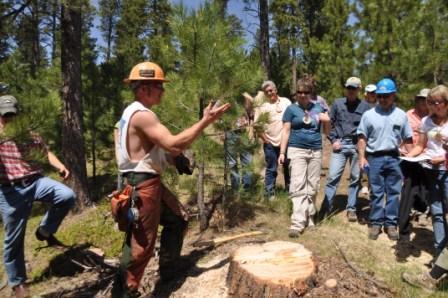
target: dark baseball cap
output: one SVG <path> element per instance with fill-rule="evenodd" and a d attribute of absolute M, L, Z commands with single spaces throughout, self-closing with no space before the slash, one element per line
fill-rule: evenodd
<path fill-rule="evenodd" d="M 17 105 L 18 105 L 17 101 L 15 97 L 11 95 L 2 95 L 4 96 L 0 96 L 0 116 L 3 116 L 9 113 L 17 114 Z"/>

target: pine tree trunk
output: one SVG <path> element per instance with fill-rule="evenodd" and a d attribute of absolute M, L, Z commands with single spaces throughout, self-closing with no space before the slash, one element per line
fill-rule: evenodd
<path fill-rule="evenodd" d="M 297 89 L 296 85 L 297 81 L 297 63 L 296 50 L 293 46 L 292 51 L 292 61 L 293 59 L 292 68 L 292 75 L 291 90 L 291 94 L 293 94 L 295 96 Z M 293 98 L 292 100 L 294 100 Z"/>
<path fill-rule="evenodd" d="M 313 284 L 316 267 L 311 254 L 303 245 L 297 243 L 281 241 L 274 241 L 267 243 L 247 246 L 239 248 L 232 254 L 227 281 L 229 288 L 229 297 L 252 297 L 256 298 L 269 297 L 296 297 L 292 295 L 303 296 L 309 289 L 309 284 Z"/>
<path fill-rule="evenodd" d="M 31 2 L 31 13 L 32 35 L 32 41 L 30 55 L 31 53 L 30 69 L 32 77 L 35 78 L 40 64 L 40 36 L 39 31 L 40 33 L 39 26 L 40 22 L 39 17 L 39 7 L 36 0 Z"/>
<path fill-rule="evenodd" d="M 57 56 L 56 54 L 57 38 L 57 26 L 58 4 L 58 0 L 53 0 L 52 3 L 51 23 L 51 35 L 52 39 L 51 44 L 52 51 L 51 55 L 52 59 L 52 65 Z"/>
<path fill-rule="evenodd" d="M 207 211 L 205 207 L 204 185 L 204 179 L 205 169 L 204 162 L 205 161 L 201 160 L 198 166 L 198 179 L 197 183 L 198 188 L 197 201 L 199 211 L 200 227 L 200 231 L 205 231 L 208 227 Z"/>
<path fill-rule="evenodd" d="M 269 44 L 269 27 L 268 4 L 268 0 L 259 0 L 259 8 L 260 30 L 260 37 L 259 44 L 261 61 L 264 72 L 265 79 L 270 78 L 270 67 Z"/>
<path fill-rule="evenodd" d="M 74 190 L 77 195 L 77 204 L 79 209 L 91 204 L 88 188 L 87 177 L 84 141 L 82 123 L 81 84 L 81 14 L 80 7 L 71 1 L 70 4 L 62 4 L 61 9 L 61 38 L 61 56 L 62 86 L 61 94 L 63 103 L 62 142 L 62 151 L 65 164 L 72 173 L 67 183 Z"/>

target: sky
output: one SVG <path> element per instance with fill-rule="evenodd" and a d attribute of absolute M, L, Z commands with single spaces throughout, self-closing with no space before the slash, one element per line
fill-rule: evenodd
<path fill-rule="evenodd" d="M 252 16 L 249 12 L 244 12 L 244 4 L 242 0 L 231 0 L 228 2 L 227 13 L 230 15 L 235 15 L 242 21 L 242 25 L 246 33 L 245 38 L 247 41 L 247 47 L 250 47 L 253 43 L 254 35 L 257 30 L 258 26 L 258 20 L 252 12 Z M 204 0 L 170 0 L 170 3 L 175 5 L 182 3 L 187 7 L 193 9 L 197 9 L 201 4 L 205 2 Z M 105 44 L 103 39 L 98 29 L 99 25 L 99 20 L 97 17 L 94 21 L 95 29 L 94 27 L 92 31 L 93 37 L 97 39 L 97 44 L 100 46 L 104 46 Z M 98 0 L 93 0 L 93 5 L 98 8 Z"/>

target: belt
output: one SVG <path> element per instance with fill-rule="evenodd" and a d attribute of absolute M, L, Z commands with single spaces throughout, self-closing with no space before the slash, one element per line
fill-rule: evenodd
<path fill-rule="evenodd" d="M 357 143 L 358 137 L 357 135 L 352 135 L 354 136 L 346 136 L 341 139 L 343 140 L 350 141 L 354 144 L 356 144 Z"/>
<path fill-rule="evenodd" d="M 130 185 L 134 186 L 144 181 L 159 177 L 159 175 L 154 173 L 147 173 L 131 172 L 127 172 L 123 174 L 123 177 L 126 179 L 125 182 Z"/>
<path fill-rule="evenodd" d="M 383 150 L 381 151 L 369 152 L 365 153 L 369 156 L 379 157 L 380 156 L 388 156 L 397 157 L 399 156 L 399 152 L 396 150 Z"/>
<path fill-rule="evenodd" d="M 22 178 L 17 179 L 10 181 L 1 182 L 0 185 L 1 188 L 6 187 L 10 187 L 19 186 L 26 187 L 28 186 L 36 180 L 42 176 L 38 174 L 35 175 L 33 175 Z"/>

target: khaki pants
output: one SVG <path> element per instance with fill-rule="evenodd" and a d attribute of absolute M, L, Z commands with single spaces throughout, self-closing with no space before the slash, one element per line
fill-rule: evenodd
<path fill-rule="evenodd" d="M 436 265 L 448 271 L 448 247 L 445 247 L 439 255 L 436 260 L 435 265 Z"/>
<path fill-rule="evenodd" d="M 290 167 L 291 179 L 289 192 L 293 205 L 293 211 L 291 217 L 291 229 L 302 231 L 305 227 L 314 225 L 311 216 L 316 213 L 316 209 L 314 203 L 319 186 L 322 158 L 322 150 L 317 150 L 294 148 L 288 147 L 288 158 L 290 158 Z"/>

